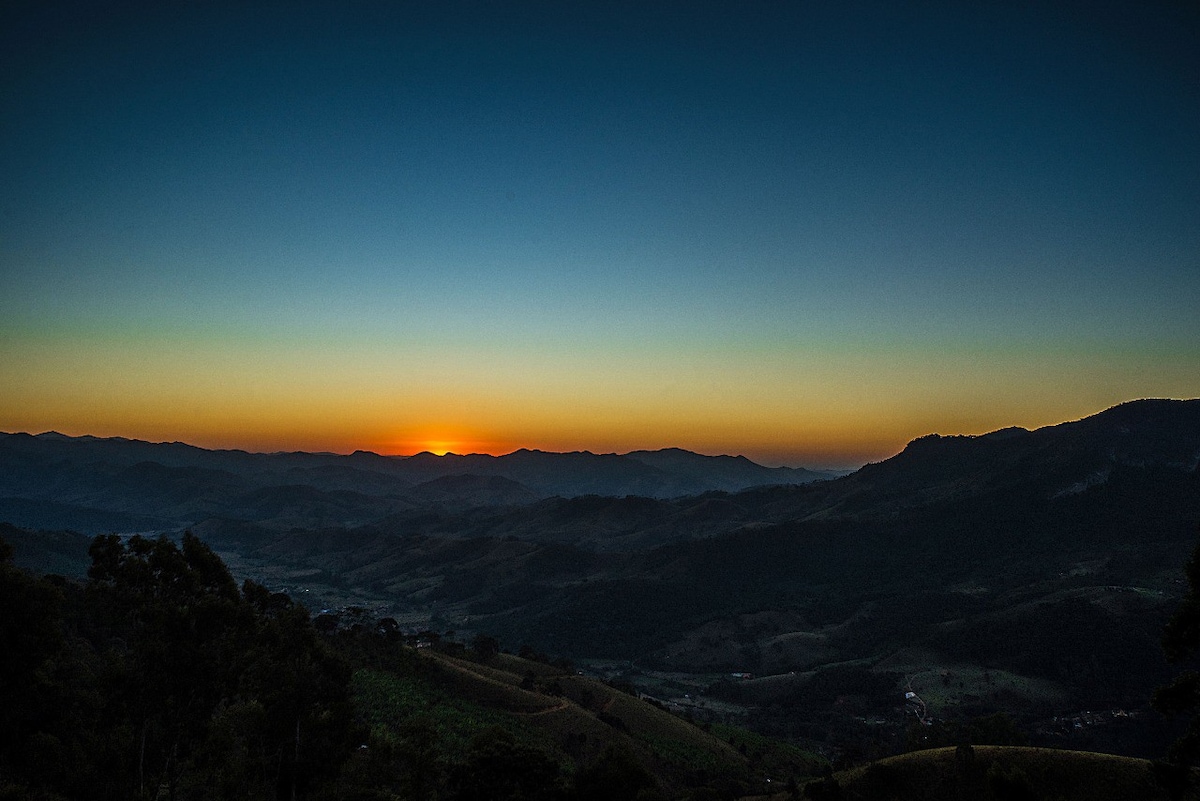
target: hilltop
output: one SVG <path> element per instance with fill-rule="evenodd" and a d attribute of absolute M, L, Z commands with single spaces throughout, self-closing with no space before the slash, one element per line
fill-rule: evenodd
<path fill-rule="evenodd" d="M 1167 767 L 1150 761 L 1088 752 L 1000 746 L 968 746 L 917 751 L 838 772 L 805 786 L 809 798 L 839 798 L 845 801 L 955 801 L 959 799 L 1086 799 L 1090 801 L 1162 801 L 1200 798 L 1196 789 L 1177 796 L 1172 791 L 1176 777 Z M 759 797 L 765 801 L 786 801 L 788 793 Z"/>

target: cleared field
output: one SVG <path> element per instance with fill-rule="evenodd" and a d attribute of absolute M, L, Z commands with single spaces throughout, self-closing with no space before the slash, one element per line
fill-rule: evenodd
<path fill-rule="evenodd" d="M 984 701 L 1003 705 L 1010 708 L 1054 709 L 1066 702 L 1067 695 L 1061 687 L 1050 681 L 1028 677 L 1001 670 L 989 670 L 971 665 L 955 665 L 931 669 L 911 674 L 910 680 L 912 688 L 927 704 L 932 715 L 942 717 L 952 714 L 956 708 Z"/>
<path fill-rule="evenodd" d="M 954 717 L 958 708 L 984 702 L 1016 709 L 1047 710 L 1060 708 L 1068 699 L 1063 688 L 1051 681 L 1024 676 L 1009 671 L 947 661 L 938 653 L 929 649 L 914 648 L 900 652 L 876 664 L 874 669 L 903 675 L 905 679 L 897 687 L 898 696 L 908 689 L 915 691 L 928 705 L 929 713 L 936 717 Z"/>

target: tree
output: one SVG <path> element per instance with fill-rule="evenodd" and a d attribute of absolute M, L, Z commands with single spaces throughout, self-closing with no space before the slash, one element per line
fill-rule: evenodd
<path fill-rule="evenodd" d="M 97 537 L 91 545 L 92 565 L 87 586 L 29 576 L 4 563 L 0 546 L 0 634 L 4 635 L 0 671 L 0 784 L 27 797 L 83 797 L 101 799 L 298 799 L 326 784 L 361 738 L 349 705 L 349 668 L 319 640 L 304 608 L 249 581 L 240 591 L 224 564 L 210 548 L 189 532 L 178 545 L 168 539 Z"/>
<path fill-rule="evenodd" d="M 628 750 L 619 746 L 610 746 L 596 762 L 578 771 L 574 780 L 574 798 L 578 801 L 611 801 L 615 799 L 632 799 L 643 793 L 657 788 L 657 781 Z"/>
<path fill-rule="evenodd" d="M 235 696 L 242 646 L 254 625 L 252 611 L 240 602 L 237 586 L 218 556 L 189 532 L 178 547 L 166 537 L 151 540 L 135 535 L 126 544 L 114 535 L 97 537 L 89 550 L 93 560 L 88 591 L 103 645 L 118 656 L 107 678 L 112 692 L 109 717 L 123 721 L 131 735 L 116 763 L 133 784 L 128 791 L 135 797 L 152 794 L 152 788 L 165 787 L 171 796 L 184 794 L 195 767 L 193 758 L 208 733 L 208 724 L 224 702 Z"/>
<path fill-rule="evenodd" d="M 458 801 L 556 801 L 564 796 L 559 763 L 550 755 L 536 748 L 515 743 L 511 735 L 499 728 L 493 727 L 482 731 L 473 738 L 466 761 L 456 772 L 455 781 Z"/>
<path fill-rule="evenodd" d="M 12 549 L 0 539 L 0 656 L 0 775 L 5 783 L 17 777 L 36 783 L 38 768 L 50 771 L 65 751 L 55 718 L 63 692 L 46 669 L 53 662 L 63 662 L 62 610 L 64 599 L 54 586 L 44 579 L 35 578 L 11 564 Z"/>
<path fill-rule="evenodd" d="M 1154 695 L 1152 703 L 1155 708 L 1167 715 L 1192 714 L 1193 718 L 1187 730 L 1172 746 L 1168 754 L 1169 761 L 1185 768 L 1196 764 L 1200 758 L 1200 714 L 1196 714 L 1200 709 L 1200 672 L 1194 667 L 1183 672 L 1170 683 L 1158 689 Z M 1165 655 L 1169 662 L 1176 664 L 1196 655 L 1200 647 L 1200 545 L 1197 545 L 1185 567 L 1189 590 L 1164 629 L 1162 644 Z"/>
<path fill-rule="evenodd" d="M 479 633 L 472 641 L 472 649 L 481 661 L 486 661 L 499 653 L 500 649 L 500 643 L 493 637 Z"/>

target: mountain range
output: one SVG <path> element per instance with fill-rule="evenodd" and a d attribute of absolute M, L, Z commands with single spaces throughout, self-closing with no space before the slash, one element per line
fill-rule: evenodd
<path fill-rule="evenodd" d="M 416 510 L 522 506 L 546 498 L 591 495 L 669 498 L 713 490 L 736 491 L 757 485 L 805 483 L 835 477 L 837 473 L 761 466 L 743 457 L 707 456 L 676 449 L 619 454 L 561 453 L 521 450 L 502 456 L 421 453 L 411 457 L 392 457 L 361 451 L 348 455 L 303 452 L 266 454 L 208 450 L 180 443 L 154 443 L 120 438 L 70 437 L 51 432 L 43 434 L 0 434 L 0 520 L 46 528 L 70 528 L 89 533 L 178 529 L 214 517 L 243 519 L 286 527 L 311 524 L 361 525 L 397 513 Z"/>
<path fill-rule="evenodd" d="M 937 721 L 1003 712 L 1037 743 L 1154 756 L 1173 731 L 1148 708 L 1149 693 L 1171 675 L 1158 647 L 1160 629 L 1187 587 L 1182 568 L 1195 545 L 1200 514 L 1200 400 L 1139 400 L 1079 420 L 1029 431 L 1013 427 L 978 436 L 921 436 L 894 457 L 834 479 L 788 483 L 807 474 L 771 471 L 740 459 L 664 451 L 609 455 L 520 452 L 503 457 L 253 454 L 119 440 L 18 435 L 0 437 L 0 519 L 12 523 L 1 532 L 28 565 L 70 573 L 70 553 L 81 563 L 86 537 L 31 528 L 95 531 L 171 530 L 187 521 L 236 571 L 323 609 L 368 608 L 411 626 L 488 633 L 505 643 L 620 667 L 622 676 L 660 697 L 704 699 L 766 731 L 804 739 L 819 748 L 893 750 L 913 718 L 903 693 L 918 691 Z M 1087 709 L 1117 710 L 1104 726 L 1056 724 Z M 650 478 L 658 493 L 627 492 Z M 684 486 L 704 487 L 694 494 L 675 495 Z"/>

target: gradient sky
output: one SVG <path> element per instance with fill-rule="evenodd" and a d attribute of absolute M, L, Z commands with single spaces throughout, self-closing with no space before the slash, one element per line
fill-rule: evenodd
<path fill-rule="evenodd" d="M 765 463 L 841 467 L 887 457 L 923 433 L 967 433 L 1072 420 L 1132 398 L 1200 396 L 1200 6 L 1192 2 L 1070 3 L 506 3 L 408 2 L 284 4 L 17 2 L 0 12 L 0 430 L 124 436 L 258 450 L 488 451 L 684 447 L 707 453 L 742 453 Z"/>

